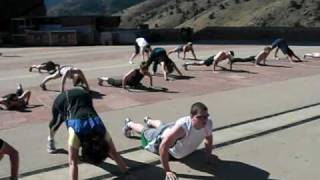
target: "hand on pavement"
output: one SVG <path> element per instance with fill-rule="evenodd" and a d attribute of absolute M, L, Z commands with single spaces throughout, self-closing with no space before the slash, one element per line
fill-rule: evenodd
<path fill-rule="evenodd" d="M 169 171 L 167 172 L 166 173 L 166 180 L 178 180 L 178 178 L 174 172 Z"/>

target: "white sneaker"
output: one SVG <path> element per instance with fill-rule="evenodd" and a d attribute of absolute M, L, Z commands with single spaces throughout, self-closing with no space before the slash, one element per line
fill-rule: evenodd
<path fill-rule="evenodd" d="M 125 124 L 123 128 L 122 129 L 124 136 L 128 137 L 129 138 L 133 136 L 133 131 L 128 125 L 128 123 L 132 121 L 130 118 L 126 118 L 125 120 Z"/>
<path fill-rule="evenodd" d="M 99 76 L 97 79 L 99 87 L 100 86 L 102 86 L 103 85 L 103 81 Z"/>
<path fill-rule="evenodd" d="M 183 64 L 182 66 L 186 72 L 187 70 L 188 72 L 187 64 Z"/>
<path fill-rule="evenodd" d="M 129 60 L 129 64 L 133 64 L 133 61 L 131 60 Z"/>
<path fill-rule="evenodd" d="M 55 153 L 56 149 L 54 140 L 52 139 L 50 140 L 48 140 L 48 142 L 47 149 L 48 153 Z"/>
<path fill-rule="evenodd" d="M 143 120 L 146 125 L 149 126 L 148 124 L 148 120 L 151 119 L 150 116 L 145 116 Z"/>

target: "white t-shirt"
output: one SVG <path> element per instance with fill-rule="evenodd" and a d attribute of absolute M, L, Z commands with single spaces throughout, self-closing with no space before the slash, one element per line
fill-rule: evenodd
<path fill-rule="evenodd" d="M 71 66 L 65 66 L 61 68 L 60 69 L 60 74 L 62 75 L 67 74 L 65 73 L 74 67 Z"/>
<path fill-rule="evenodd" d="M 190 116 L 186 116 L 176 121 L 175 125 L 180 125 L 178 126 L 182 127 L 185 132 L 185 136 L 181 139 L 177 140 L 176 144 L 172 147 L 169 150 L 170 155 L 177 159 L 180 159 L 188 155 L 198 148 L 201 142 L 203 142 L 204 138 L 209 136 L 212 135 L 212 127 L 213 127 L 211 118 L 210 120 L 209 118 L 208 121 L 205 127 L 199 130 L 192 127 L 192 123 L 191 118 Z M 167 128 L 163 133 L 162 136 L 164 136 L 169 132 L 171 128 Z"/>
<path fill-rule="evenodd" d="M 137 37 L 136 42 L 141 49 L 148 45 L 148 42 L 143 38 L 138 38 Z"/>

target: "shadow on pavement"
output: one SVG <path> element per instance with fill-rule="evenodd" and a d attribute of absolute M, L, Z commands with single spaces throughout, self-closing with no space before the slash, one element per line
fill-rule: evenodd
<path fill-rule="evenodd" d="M 151 92 L 157 92 L 172 93 L 180 93 L 176 91 L 169 91 L 168 88 L 156 86 L 151 87 L 147 87 L 143 85 L 139 85 L 141 86 L 137 86 L 133 88 L 128 89 L 128 91 L 133 92 L 146 92 L 144 91 Z"/>
<path fill-rule="evenodd" d="M 242 162 L 234 161 L 230 161 L 219 159 L 216 155 L 212 155 L 213 162 L 209 164 L 205 162 L 205 157 L 202 151 L 197 151 L 186 158 L 185 158 L 180 161 L 193 169 L 213 175 L 211 176 L 203 176 L 188 174 L 177 174 L 181 178 L 194 179 L 198 179 L 205 180 L 203 179 L 220 180 L 268 180 L 270 174 L 266 171 L 257 167 Z"/>
<path fill-rule="evenodd" d="M 44 105 L 37 104 L 39 105 L 27 105 L 25 108 L 21 109 L 13 109 L 7 110 L 9 109 L 4 109 L 1 107 L 0 106 L 0 110 L 5 111 L 9 111 L 7 112 L 11 111 L 15 111 L 25 113 L 32 112 L 31 109 L 43 106 Z"/>
<path fill-rule="evenodd" d="M 13 55 L 3 55 L 0 57 L 21 57 L 23 56 Z"/>
<path fill-rule="evenodd" d="M 260 66 L 266 67 L 270 67 L 283 68 L 293 68 L 289 66 L 280 65 L 276 65 L 266 64 L 267 65 L 262 65 Z"/>
<path fill-rule="evenodd" d="M 106 95 L 99 92 L 98 91 L 90 90 L 89 94 L 90 94 L 92 98 L 97 99 L 102 99 L 103 96 L 107 96 Z"/>
<path fill-rule="evenodd" d="M 154 180 L 161 179 L 165 179 L 164 173 L 162 168 L 154 166 L 159 163 L 159 162 L 148 164 L 150 163 L 144 163 L 124 158 L 123 158 L 128 166 L 134 168 L 130 168 L 131 172 L 132 175 L 135 180 L 150 180 L 150 178 Z M 120 172 L 118 167 L 115 165 L 107 163 L 103 163 L 102 165 L 97 166 L 111 173 L 109 174 L 103 175 L 85 179 L 88 180 L 98 180 L 111 178 L 115 180 L 124 180 L 126 179 L 124 175 Z M 144 168 L 148 168 L 148 172 L 143 171 L 143 173 L 138 173 L 135 171 L 146 169 Z M 112 177 L 115 176 L 117 177 Z"/>

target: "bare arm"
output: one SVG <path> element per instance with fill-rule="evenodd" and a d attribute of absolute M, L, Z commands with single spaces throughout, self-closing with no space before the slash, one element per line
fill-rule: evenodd
<path fill-rule="evenodd" d="M 197 60 L 197 58 L 195 54 L 194 49 L 192 47 L 191 52 L 195 60 Z"/>
<path fill-rule="evenodd" d="M 18 151 L 8 144 L 4 142 L 4 144 L 2 150 L 0 151 L 0 155 L 6 154 L 8 155 L 10 159 L 11 171 L 11 180 L 17 180 L 18 178 L 19 161 L 19 155 Z"/>
<path fill-rule="evenodd" d="M 78 152 L 79 150 L 75 148 L 74 148 L 71 146 L 69 146 L 68 158 L 69 166 L 69 179 L 72 180 L 78 180 Z"/>
<path fill-rule="evenodd" d="M 145 75 L 149 77 L 150 82 L 150 86 L 153 86 L 153 80 L 151 74 L 149 72 Z"/>
<path fill-rule="evenodd" d="M 167 80 L 168 80 L 167 75 L 167 71 L 166 73 L 164 62 L 159 63 L 161 64 L 162 72 L 163 70 L 164 79 Z"/>
<path fill-rule="evenodd" d="M 161 143 L 159 148 L 160 160 L 164 170 L 167 176 L 175 175 L 174 174 L 171 170 L 169 164 L 169 148 L 179 139 L 185 136 L 185 131 L 180 127 L 176 126 L 172 128 L 170 133 L 165 137 L 163 139 Z"/>
<path fill-rule="evenodd" d="M 274 58 L 277 58 L 277 55 L 279 48 L 276 48 L 275 55 L 274 53 Z"/>
<path fill-rule="evenodd" d="M 61 90 L 61 92 L 64 92 L 66 79 L 70 74 L 71 72 L 71 70 L 69 70 L 63 75 L 62 79 Z"/>
<path fill-rule="evenodd" d="M 127 166 L 124 161 L 120 155 L 116 150 L 113 142 L 112 141 L 111 139 L 109 142 L 108 140 L 109 152 L 109 156 L 117 163 L 118 167 L 123 174 L 124 172 L 124 174 L 128 172 L 128 170 Z"/>
<path fill-rule="evenodd" d="M 173 63 L 174 67 L 174 68 L 178 73 L 180 76 L 184 76 L 183 75 L 176 65 L 177 64 Z"/>
<path fill-rule="evenodd" d="M 183 48 L 183 59 L 185 59 L 186 53 L 186 48 Z"/>
<path fill-rule="evenodd" d="M 124 76 L 122 80 L 122 86 L 125 90 L 126 89 L 126 85 L 129 77 L 131 76 L 134 71 L 135 70 L 132 70 L 130 71 L 126 74 Z"/>
<path fill-rule="evenodd" d="M 85 86 L 88 91 L 90 90 L 89 84 L 85 76 L 81 70 L 79 70 L 79 77 L 83 82 Z"/>
<path fill-rule="evenodd" d="M 212 152 L 213 148 L 213 136 L 211 135 L 207 137 L 206 137 L 204 141 L 206 156 L 208 157 L 205 159 L 209 160 L 211 158 L 209 158 Z"/>

